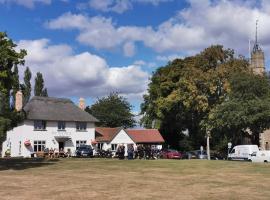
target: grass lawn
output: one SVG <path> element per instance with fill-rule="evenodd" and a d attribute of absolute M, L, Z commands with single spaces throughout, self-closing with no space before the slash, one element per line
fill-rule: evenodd
<path fill-rule="evenodd" d="M 233 199 L 237 200 L 242 199 L 255 199 L 253 200 L 265 199 L 270 200 L 270 164 L 257 164 L 245 162 L 194 160 L 136 160 L 130 161 L 126 160 L 122 161 L 110 159 L 72 159 L 62 159 L 54 161 L 38 160 L 0 160 L 0 199 L 65 199 L 118 199 L 149 199 L 153 200 L 160 199 L 203 199 L 207 200 L 216 199 Z"/>

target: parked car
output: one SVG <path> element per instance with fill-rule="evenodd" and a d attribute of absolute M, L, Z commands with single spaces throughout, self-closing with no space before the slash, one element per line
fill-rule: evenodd
<path fill-rule="evenodd" d="M 197 156 L 195 152 L 193 151 L 188 151 L 190 152 L 186 152 L 182 154 L 182 159 L 197 159 Z"/>
<path fill-rule="evenodd" d="M 207 159 L 208 158 L 207 155 L 206 151 L 202 150 L 204 151 L 198 150 L 196 150 L 195 153 L 197 157 L 197 159 Z"/>
<path fill-rule="evenodd" d="M 165 149 L 167 150 L 163 150 L 161 153 L 161 157 L 163 158 L 172 159 L 181 159 L 182 157 L 182 155 L 179 151 L 171 149 Z"/>
<path fill-rule="evenodd" d="M 89 145 L 82 145 L 84 146 L 80 146 L 76 151 L 76 157 L 92 157 L 93 155 L 93 150 L 91 146 Z"/>

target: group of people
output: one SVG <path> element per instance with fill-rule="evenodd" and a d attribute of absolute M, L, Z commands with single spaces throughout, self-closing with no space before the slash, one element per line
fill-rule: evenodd
<path fill-rule="evenodd" d="M 135 148 L 133 144 L 128 144 L 127 147 L 127 157 L 129 160 L 138 158 L 139 159 L 155 159 L 159 158 L 160 150 L 158 150 L 155 146 L 147 145 L 138 145 Z M 125 157 L 125 145 L 121 144 L 122 145 L 118 145 L 116 152 L 116 156 L 120 159 L 124 159 Z"/>
<path fill-rule="evenodd" d="M 50 148 L 45 148 L 44 151 L 44 156 L 47 157 L 52 158 L 67 157 L 71 157 L 71 152 L 69 149 L 66 153 L 63 148 L 59 148 L 61 149 L 59 150 L 55 148 L 54 149 L 52 148 L 48 149 Z"/>

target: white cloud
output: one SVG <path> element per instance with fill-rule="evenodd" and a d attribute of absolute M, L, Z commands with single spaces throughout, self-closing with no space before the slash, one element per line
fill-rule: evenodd
<path fill-rule="evenodd" d="M 173 54 L 165 56 L 159 55 L 155 58 L 159 61 L 164 61 L 165 62 L 172 61 L 177 58 L 182 58 L 184 57 L 178 54 Z"/>
<path fill-rule="evenodd" d="M 148 80 L 148 73 L 144 72 L 140 67 L 134 65 L 122 67 L 114 67 L 110 68 L 104 59 L 96 55 L 94 55 L 88 52 L 84 52 L 79 54 L 74 54 L 71 47 L 67 45 L 51 45 L 49 39 L 41 39 L 37 40 L 22 40 L 18 42 L 18 49 L 23 48 L 27 50 L 28 54 L 26 57 L 26 66 L 29 66 L 34 76 L 39 70 L 44 76 L 46 88 L 48 86 L 49 95 L 54 96 L 77 96 L 94 97 L 106 95 L 112 91 L 117 92 L 126 96 L 133 95 L 137 95 L 138 98 L 141 98 L 141 94 L 146 91 Z"/>
<path fill-rule="evenodd" d="M 133 42 L 128 42 L 124 44 L 123 49 L 125 56 L 130 57 L 131 57 L 135 54 L 136 48 L 135 50 L 135 46 Z"/>
<path fill-rule="evenodd" d="M 120 26 L 114 23 L 112 19 L 99 16 L 94 17 L 90 17 L 80 14 L 67 13 L 46 23 L 48 28 L 55 29 L 76 29 L 79 31 L 77 39 L 81 44 L 88 45 L 100 49 L 107 49 L 122 48 L 127 56 L 127 50 L 136 49 L 136 45 L 139 41 L 146 46 L 161 54 L 165 53 L 165 55 L 172 54 L 180 54 L 185 55 L 197 52 L 212 44 L 221 44 L 234 49 L 239 53 L 246 55 L 248 54 L 248 40 L 254 38 L 255 24 L 256 19 L 259 19 L 259 42 L 263 43 L 265 49 L 270 48 L 270 41 L 269 37 L 270 31 L 270 5 L 268 1 L 264 0 L 259 5 L 242 0 L 232 1 L 188 0 L 189 7 L 179 11 L 177 15 L 165 21 L 156 27 L 146 26 L 148 27 L 131 26 Z M 135 52 L 131 51 L 130 56 Z M 131 44 L 127 49 L 127 44 Z"/>
<path fill-rule="evenodd" d="M 40 3 L 49 5 L 50 3 L 51 5 L 51 0 L 0 0 L 0 3 L 9 5 L 10 4 L 14 4 L 12 3 L 24 6 L 28 8 L 34 8 L 36 3 Z"/>
<path fill-rule="evenodd" d="M 93 9 L 105 12 L 115 12 L 120 14 L 124 12 L 133 8 L 133 4 L 136 3 L 153 4 L 151 5 L 157 6 L 161 3 L 172 1 L 174 0 L 90 0 L 88 4 Z M 87 3 L 82 3 L 84 4 L 79 4 L 78 8 L 80 9 L 81 8 L 86 9 L 87 7 Z"/>

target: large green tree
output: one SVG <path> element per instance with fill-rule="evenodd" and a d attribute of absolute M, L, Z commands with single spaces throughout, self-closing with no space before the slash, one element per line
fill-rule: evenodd
<path fill-rule="evenodd" d="M 18 73 L 17 66 L 24 65 L 24 58 L 26 55 L 26 50 L 20 50 L 18 51 L 15 49 L 17 45 L 9 38 L 6 33 L 0 31 L 0 146 L 4 139 L 6 130 L 16 125 L 16 123 L 24 116 L 20 114 L 22 113 L 17 113 L 13 110 L 11 108 L 10 102 L 12 102 L 10 97 L 13 96 L 12 90 L 18 90 Z"/>
<path fill-rule="evenodd" d="M 248 71 L 248 63 L 243 57 L 235 58 L 233 49 L 225 49 L 219 45 L 208 47 L 199 54 L 181 59 L 177 59 L 169 63 L 165 67 L 161 67 L 154 72 L 148 88 L 148 94 L 144 96 L 144 102 L 141 106 L 141 111 L 143 115 L 142 124 L 146 127 L 152 127 L 159 128 L 167 143 L 174 147 L 179 147 L 179 142 L 185 137 L 183 133 L 188 133 L 192 146 L 196 148 L 205 143 L 205 131 L 200 123 L 216 105 L 221 103 L 227 96 L 229 89 L 229 77 L 234 73 L 238 71 Z"/>
<path fill-rule="evenodd" d="M 48 96 L 47 90 L 48 89 L 44 88 L 44 81 L 42 73 L 38 72 L 37 72 L 35 80 L 34 93 L 35 96 Z"/>
<path fill-rule="evenodd" d="M 262 133 L 265 129 L 270 128 L 270 86 L 266 76 L 261 76 L 250 73 L 235 73 L 230 79 L 230 91 L 227 97 L 223 102 L 212 109 L 204 123 L 212 130 L 213 137 L 226 138 L 230 140 L 235 144 L 246 142 L 259 145 L 259 133 Z"/>
<path fill-rule="evenodd" d="M 134 116 L 131 112 L 131 110 L 132 106 L 130 104 L 124 97 L 120 96 L 116 93 L 113 93 L 109 95 L 109 96 L 98 99 L 91 107 L 87 107 L 86 110 L 88 112 L 99 119 L 99 123 L 96 123 L 100 126 L 111 127 L 125 127 L 123 128 L 133 127 L 135 123 Z"/>
<path fill-rule="evenodd" d="M 2 32 L 0 32 L 0 91 L 2 95 L 2 102 L 0 102 L 3 106 L 3 111 L 8 113 L 9 111 L 10 113 L 10 96 L 14 83 L 14 72 L 12 71 L 15 67 L 16 66 L 25 64 L 24 63 L 24 58 L 26 54 L 25 50 L 16 51 L 15 48 L 17 45 L 9 38 L 8 37 L 6 33 Z"/>

